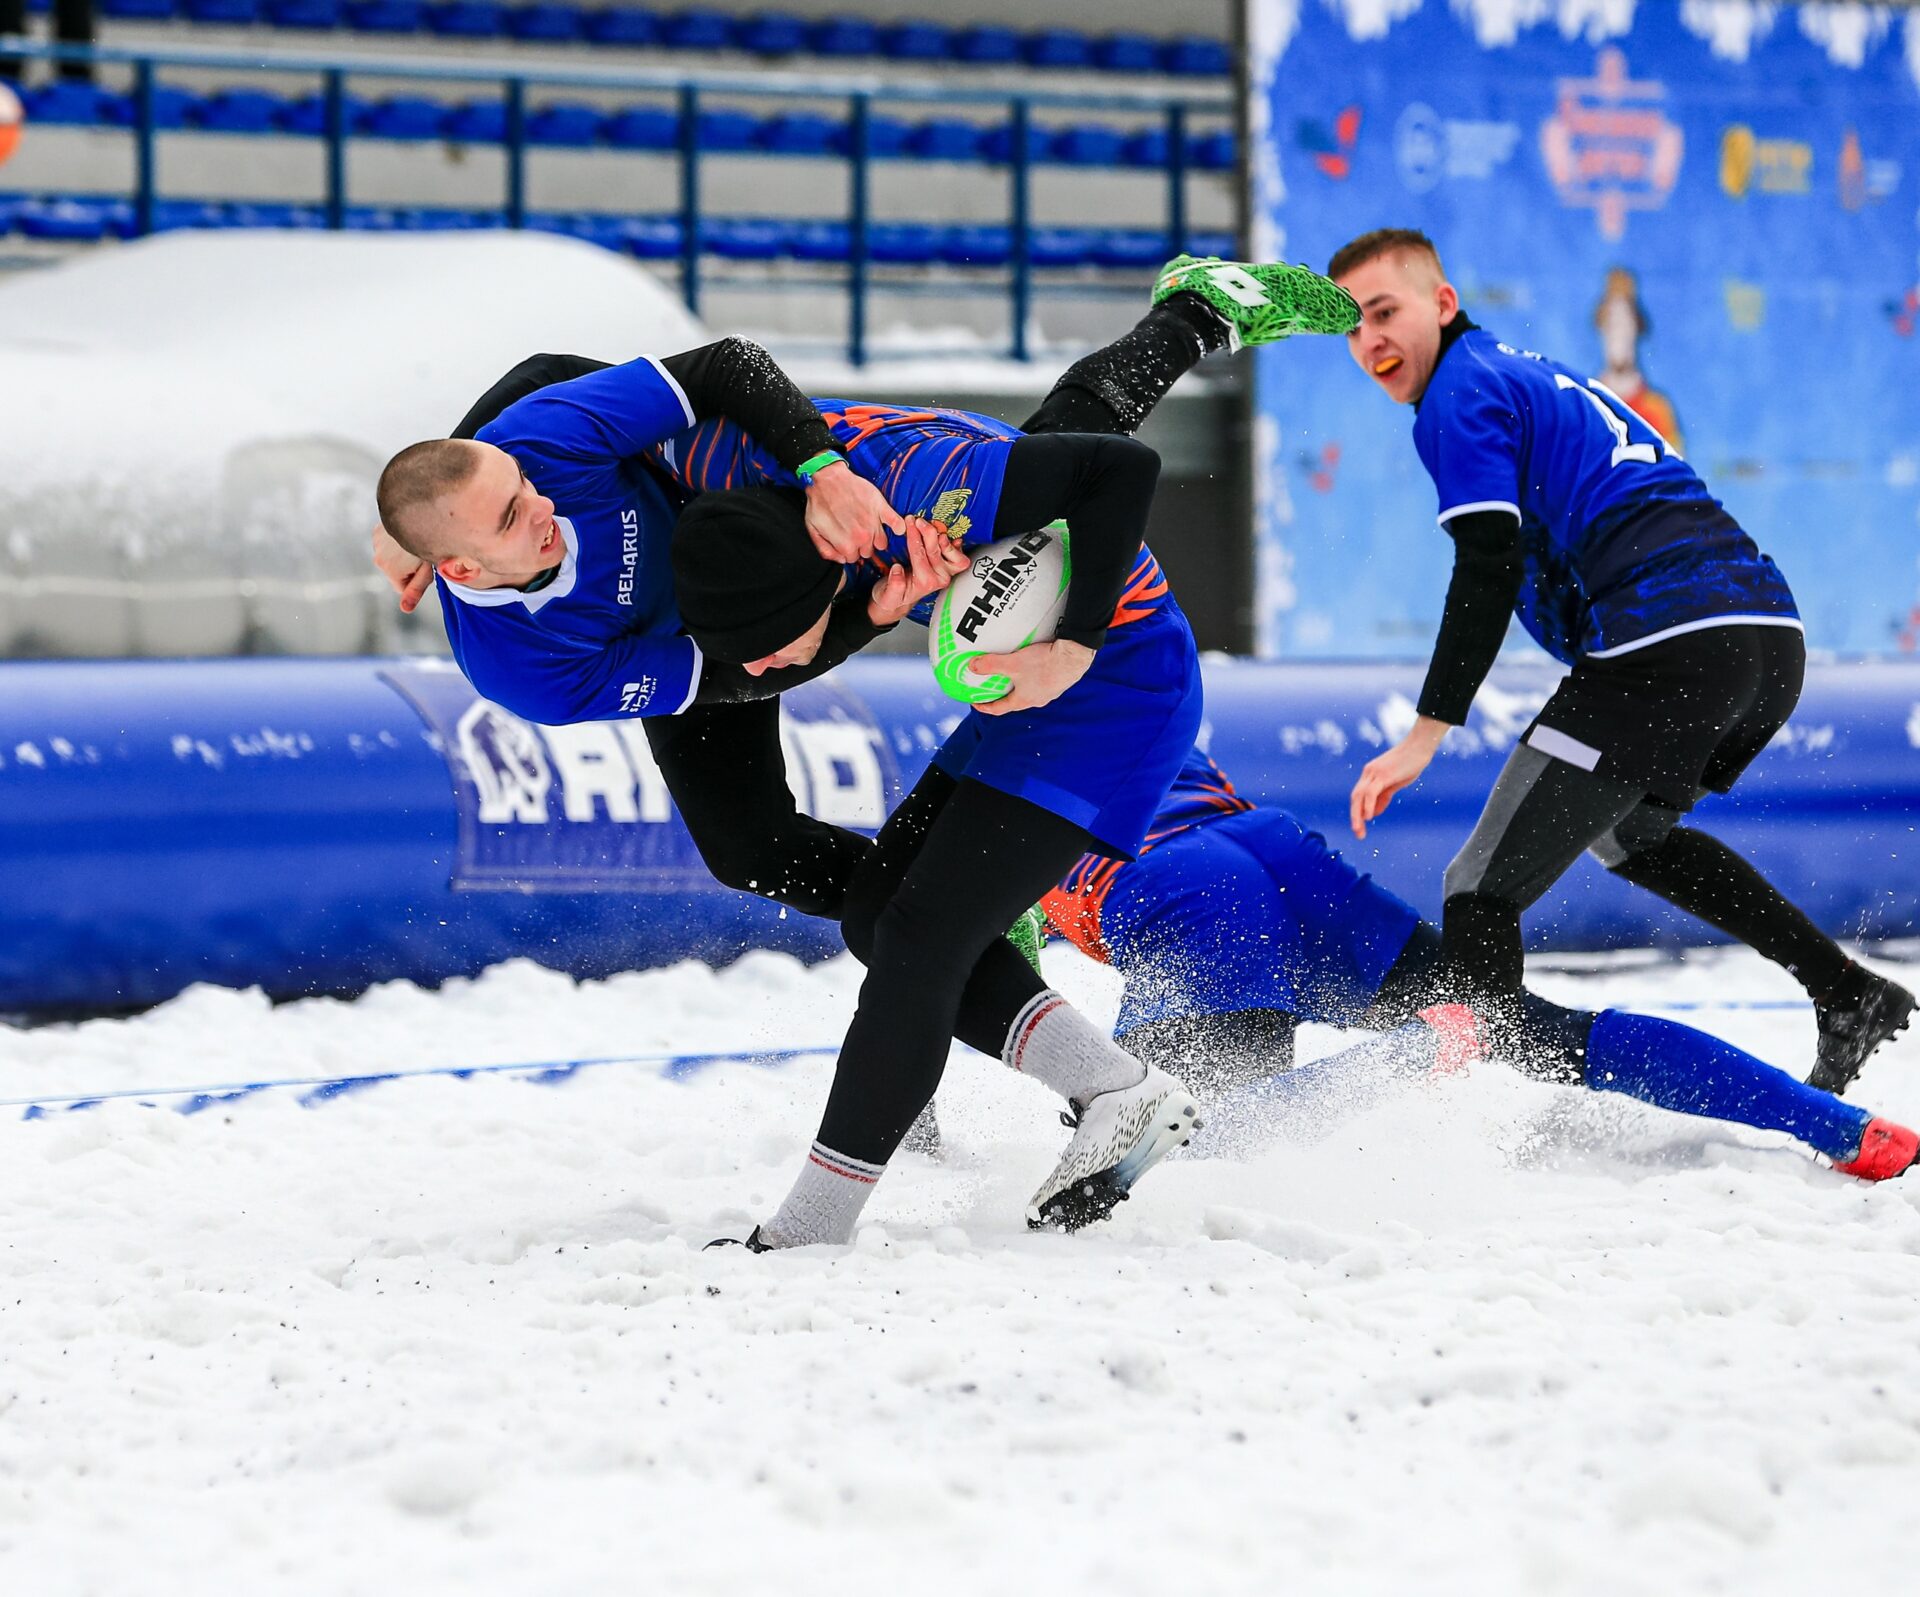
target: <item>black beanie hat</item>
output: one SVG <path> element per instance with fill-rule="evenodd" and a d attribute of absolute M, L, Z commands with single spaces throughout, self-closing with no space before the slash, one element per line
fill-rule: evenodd
<path fill-rule="evenodd" d="M 703 653 L 719 661 L 738 664 L 763 658 L 794 642 L 819 620 L 838 590 L 843 568 L 821 556 L 805 529 L 805 498 L 798 490 L 760 487 L 707 492 L 696 497 L 680 512 L 671 548 L 677 601 L 682 622 Z"/>

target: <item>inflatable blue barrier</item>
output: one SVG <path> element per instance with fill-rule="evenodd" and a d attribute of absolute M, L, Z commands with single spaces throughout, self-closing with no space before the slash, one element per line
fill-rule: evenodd
<path fill-rule="evenodd" d="M 0 665 L 6 706 L 0 760 L 0 1014 L 95 1013 L 159 1002 L 195 982 L 260 987 L 277 996 L 346 991 L 397 977 L 430 984 L 520 956 L 584 977 L 691 957 L 720 961 L 761 946 L 819 959 L 839 950 L 837 929 L 713 884 L 674 813 L 637 722 L 537 729 L 481 700 L 444 661 L 252 659 L 162 662 L 17 662 Z M 1209 748 L 1249 798 L 1284 804 L 1429 913 L 1437 913 L 1441 875 L 1511 745 L 1554 682 L 1553 673 L 1500 668 L 1424 780 L 1398 800 L 1364 845 L 1345 836 L 1346 794 L 1361 764 L 1411 722 L 1419 672 L 1403 665 L 1207 663 Z M 1920 909 L 1920 665 L 1889 662 L 1816 666 L 1798 716 L 1731 798 L 1703 803 L 1698 819 L 1751 857 L 1835 934 L 1865 938 L 1913 934 Z M 804 807 L 825 819 L 870 833 L 921 771 L 958 714 L 918 659 L 862 660 L 790 696 L 784 724 L 790 779 Z M 1528 918 L 1535 947 L 1567 949 L 1709 941 L 1707 930 L 1584 862 Z"/>

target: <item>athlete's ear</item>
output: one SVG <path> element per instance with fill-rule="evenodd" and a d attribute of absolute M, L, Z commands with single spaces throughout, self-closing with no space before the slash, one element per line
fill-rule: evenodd
<path fill-rule="evenodd" d="M 483 570 L 477 563 L 462 557 L 448 557 L 438 562 L 436 568 L 439 574 L 448 582 L 461 585 L 469 584 Z"/>
<path fill-rule="evenodd" d="M 1450 324 L 1459 309 L 1459 297 L 1457 291 L 1452 284 L 1443 280 L 1436 291 L 1436 304 L 1439 315 L 1439 322 L 1442 327 Z"/>

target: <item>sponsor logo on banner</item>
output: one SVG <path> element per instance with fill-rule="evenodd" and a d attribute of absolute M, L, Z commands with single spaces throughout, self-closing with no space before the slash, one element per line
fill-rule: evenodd
<path fill-rule="evenodd" d="M 1331 125 L 1316 119 L 1302 119 L 1296 123 L 1296 141 L 1300 148 L 1308 152 L 1317 168 L 1331 180 L 1345 182 L 1352 174 L 1354 154 L 1362 121 L 1362 109 L 1357 103 L 1349 105 L 1337 114 Z"/>
<path fill-rule="evenodd" d="M 1608 240 L 1622 239 L 1630 212 L 1663 208 L 1676 185 L 1684 153 L 1684 132 L 1665 115 L 1666 87 L 1659 81 L 1631 79 L 1625 55 L 1615 47 L 1599 52 L 1594 77 L 1558 79 L 1556 111 L 1541 124 L 1540 145 L 1547 169 L 1564 206 L 1593 209 L 1601 235 Z"/>
<path fill-rule="evenodd" d="M 1902 174 L 1900 162 L 1883 159 L 1870 159 L 1865 155 L 1857 130 L 1849 127 L 1844 136 L 1837 164 L 1838 196 L 1843 207 L 1851 211 L 1863 210 L 1868 204 L 1886 200 L 1898 189 Z"/>
<path fill-rule="evenodd" d="M 458 672 L 441 665 L 396 666 L 383 673 L 426 719 L 449 766 L 459 813 L 459 838 L 451 885 L 464 888 L 631 893 L 698 890 L 715 886 L 682 823 L 652 755 L 644 723 L 636 720 L 539 727 L 478 696 Z M 867 831 L 877 830 L 902 789 L 898 765 L 863 703 L 830 684 L 815 682 L 783 697 L 780 732 L 789 785 L 801 810 L 827 823 Z"/>
<path fill-rule="evenodd" d="M 1805 141 L 1780 138 L 1760 138 L 1745 124 L 1732 124 L 1724 130 L 1721 141 L 1719 179 L 1723 192 L 1736 199 L 1744 199 L 1751 189 L 1767 195 L 1804 195 L 1811 192 L 1814 157 L 1813 147 Z"/>
<path fill-rule="evenodd" d="M 1427 193 L 1446 180 L 1473 180 L 1489 178 L 1509 161 L 1521 138 L 1521 127 L 1511 122 L 1444 118 L 1429 105 L 1417 102 L 1407 106 L 1396 123 L 1394 141 L 1396 164 L 1404 185 L 1413 193 Z"/>

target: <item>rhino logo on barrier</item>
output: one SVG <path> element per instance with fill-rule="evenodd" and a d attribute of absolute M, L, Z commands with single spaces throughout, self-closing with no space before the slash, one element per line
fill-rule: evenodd
<path fill-rule="evenodd" d="M 476 700 L 461 716 L 456 727 L 459 755 L 479 795 L 478 820 L 485 825 L 501 825 L 513 822 L 544 823 L 548 817 L 547 799 L 552 779 L 544 746 L 532 726 L 485 700 Z"/>

